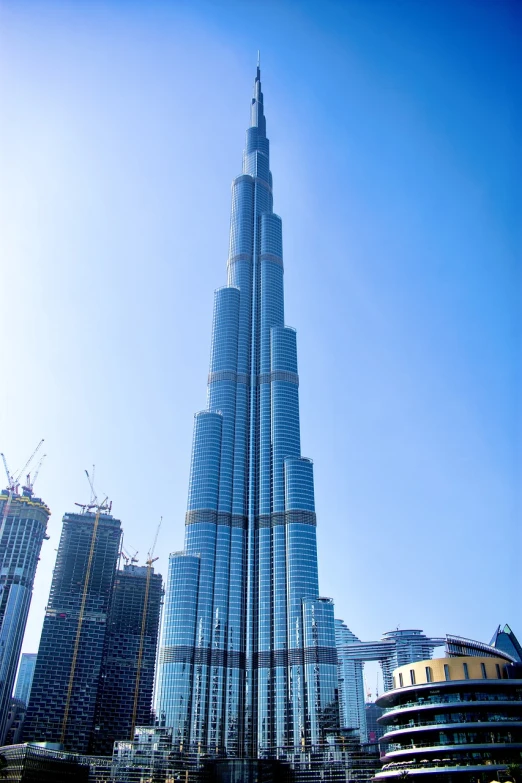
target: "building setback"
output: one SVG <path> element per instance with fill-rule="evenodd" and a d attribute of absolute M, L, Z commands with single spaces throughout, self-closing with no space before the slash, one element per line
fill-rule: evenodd
<path fill-rule="evenodd" d="M 184 552 L 171 555 L 160 661 L 158 711 L 162 725 L 173 728 L 173 742 L 178 749 L 217 755 L 284 758 L 322 744 L 339 726 L 333 601 L 319 597 L 313 463 L 301 456 L 296 331 L 285 325 L 281 218 L 273 212 L 272 178 L 259 66 L 255 80 L 241 174 L 233 181 L 227 285 L 215 292 L 207 409 L 195 415 Z"/>
<path fill-rule="evenodd" d="M 146 566 L 127 565 L 116 573 L 107 630 L 107 635 L 95 716 L 92 752 L 97 755 L 112 755 L 115 740 L 133 740 L 135 725 L 147 726 L 152 724 L 152 702 L 162 591 L 162 577 Z"/>
<path fill-rule="evenodd" d="M 88 752 L 91 744 L 99 681 L 107 629 L 107 621 L 120 546 L 121 528 L 119 520 L 106 513 L 95 514 L 86 512 L 65 514 L 49 598 L 44 621 L 28 710 L 24 726 L 24 740 L 62 742 L 66 749 L 82 753 Z"/>
<path fill-rule="evenodd" d="M 14 693 L 14 698 L 22 701 L 27 705 L 29 700 L 37 657 L 37 653 L 22 653 L 21 660 Z"/>
<path fill-rule="evenodd" d="M 32 496 L 32 491 L 24 489 L 22 496 L 5 490 L 0 495 L 0 744 L 4 743 L 7 719 L 10 711 L 13 688 L 32 595 L 34 578 L 43 540 L 46 535 L 46 528 L 50 510 L 40 499 Z"/>

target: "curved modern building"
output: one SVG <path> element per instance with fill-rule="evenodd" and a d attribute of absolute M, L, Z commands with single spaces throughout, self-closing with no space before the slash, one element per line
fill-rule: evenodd
<path fill-rule="evenodd" d="M 160 657 L 157 713 L 162 725 L 173 729 L 173 743 L 183 752 L 256 758 L 283 757 L 325 744 L 327 735 L 339 729 L 337 667 L 332 600 L 319 598 L 313 468 L 312 461 L 301 456 L 296 333 L 284 320 L 282 221 L 273 211 L 273 194 L 259 66 L 255 80 L 241 174 L 233 180 L 227 285 L 215 292 L 207 409 L 195 415 L 184 552 L 171 555 Z"/>
<path fill-rule="evenodd" d="M 363 676 L 364 663 L 370 661 L 379 661 L 382 669 L 384 689 L 389 690 L 393 687 L 392 672 L 397 666 L 431 657 L 435 649 L 445 643 L 444 638 L 429 638 L 419 629 L 399 629 L 385 633 L 381 640 L 364 642 L 354 635 L 342 620 L 335 619 L 335 628 L 338 662 L 340 716 L 342 728 L 356 729 L 363 743 L 369 740 L 366 722 L 366 709 Z"/>
<path fill-rule="evenodd" d="M 383 767 L 374 779 L 381 780 L 396 777 L 406 771 L 409 779 L 433 776 L 441 781 L 493 780 L 509 763 L 522 763 L 522 679 L 509 679 L 517 670 L 502 657 L 464 656 L 460 657 L 427 660 L 399 667 L 393 672 L 394 689 L 384 694 L 375 702 L 386 711 L 379 720 L 385 731 L 380 743 L 385 750 Z"/>

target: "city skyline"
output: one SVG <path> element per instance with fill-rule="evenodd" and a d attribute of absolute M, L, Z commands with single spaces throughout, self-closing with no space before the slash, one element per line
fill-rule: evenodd
<path fill-rule="evenodd" d="M 348 53 L 343 55 L 341 34 L 328 61 L 333 85 L 327 89 L 324 42 L 314 54 L 307 45 L 312 17 L 303 19 L 296 46 L 285 56 L 266 28 L 234 50 L 224 26 L 203 3 L 194 14 L 154 7 L 166 24 L 164 36 L 149 15 L 144 28 L 160 44 L 158 57 L 140 71 L 151 42 L 136 37 L 143 18 L 135 7 L 124 22 L 118 3 L 109 4 L 105 21 L 116 38 L 117 64 L 109 64 L 98 8 L 87 13 L 84 33 L 73 10 L 42 20 L 33 4 L 5 4 L 8 35 L 2 56 L 18 95 L 27 95 L 25 104 L 3 86 L 21 142 L 7 135 L 2 150 L 13 150 L 22 175 L 16 180 L 6 162 L 11 230 L 7 240 L 11 278 L 20 285 L 30 273 L 21 335 L 42 386 L 27 385 L 26 367 L 10 384 L 2 410 L 2 449 L 16 465 L 43 435 L 49 455 L 35 490 L 51 508 L 50 541 L 44 544 L 25 651 L 36 652 L 51 571 L 62 513 L 89 494 L 81 471 L 96 461 L 100 486 L 115 502 L 115 514 L 126 521 L 127 545 L 139 549 L 142 562 L 151 543 L 146 537 L 169 502 L 170 518 L 162 531 L 160 572 L 166 573 L 166 553 L 181 549 L 194 398 L 200 398 L 207 356 L 211 289 L 218 284 L 226 252 L 227 198 L 245 118 L 243 99 L 259 45 L 270 99 L 273 155 L 278 177 L 277 211 L 285 216 L 289 276 L 288 321 L 299 329 L 304 453 L 315 456 L 321 591 L 335 600 L 336 612 L 360 638 L 375 638 L 386 627 L 423 627 L 428 634 L 458 633 L 487 641 L 492 626 L 507 621 L 517 626 L 517 501 L 517 416 L 520 412 L 516 371 L 518 325 L 515 191 L 510 191 L 509 91 L 494 91 L 515 61 L 500 59 L 485 82 L 465 69 L 447 19 L 429 4 L 429 14 L 438 21 L 428 52 L 417 60 L 413 47 L 398 61 L 399 46 L 427 21 L 418 11 L 411 26 L 392 19 L 395 39 L 383 44 L 386 10 L 375 20 L 357 3 Z M 485 36 L 487 14 L 463 2 L 457 15 L 473 34 L 465 52 L 476 65 L 479 45 L 489 40 L 492 53 L 511 40 L 506 27 L 507 2 L 492 20 L 496 38 Z M 37 25 L 26 17 L 29 8 L 58 49 L 46 52 L 42 82 L 35 77 L 36 55 L 14 76 L 18 53 L 34 42 Z M 441 569 L 442 562 L 464 582 L 466 612 L 452 604 Z M 416 552 L 426 581 L 408 603 L 407 567 Z M 183 226 L 191 217 L 185 199 L 213 237 L 183 237 Z M 493 561 L 507 581 L 507 596 L 481 584 Z M 406 72 L 415 60 L 436 101 L 422 103 L 420 86 Z M 63 28 L 81 48 L 70 80 L 61 75 L 70 53 Z M 430 69 L 448 40 L 444 74 L 429 81 Z M 378 596 L 392 580 L 396 604 L 380 607 Z M 456 104 L 460 127 L 447 119 L 461 87 L 467 99 Z M 97 40 L 101 59 L 88 61 L 85 41 Z M 502 118 L 496 126 L 485 123 L 479 102 Z M 373 50 L 367 26 L 372 20 L 384 50 Z M 458 85 L 443 92 L 444 79 L 457 64 Z M 37 140 L 26 123 L 31 116 L 47 129 Z M 341 108 L 333 99 L 332 90 L 344 87 L 349 105 Z M 168 151 L 173 133 L 188 167 Z M 214 64 L 215 87 L 197 57 Z M 113 113 L 109 110 L 120 79 L 125 87 Z M 141 45 L 131 61 L 125 34 Z M 174 29 L 180 19 L 186 25 L 186 46 Z M 33 169 L 20 163 L 24 139 Z M 67 109 L 65 96 L 75 96 L 80 86 L 81 100 Z M 440 606 L 425 603 L 436 585 Z M 17 322 L 9 302 L 4 327 Z M 181 77 L 183 57 L 191 64 L 184 84 Z M 376 126 L 388 118 L 388 139 Z M 213 281 L 199 296 L 199 278 Z M 370 163 L 377 150 L 381 157 L 380 171 Z M 323 116 L 326 98 L 333 111 L 328 121 Z M 24 214 L 32 228 L 22 240 Z M 145 109 L 134 130 L 138 101 Z M 100 86 L 100 75 L 109 74 L 109 89 Z M 433 199 L 415 205 L 427 188 Z M 44 195 L 45 217 L 35 218 Z M 483 129 L 472 145 L 471 127 Z M 204 148 L 211 125 L 212 151 Z M 495 177 L 480 155 L 500 171 Z M 394 53 L 388 73 L 382 60 Z M 362 138 L 371 125 L 376 138 Z M 26 184 L 35 181 L 33 201 Z"/>

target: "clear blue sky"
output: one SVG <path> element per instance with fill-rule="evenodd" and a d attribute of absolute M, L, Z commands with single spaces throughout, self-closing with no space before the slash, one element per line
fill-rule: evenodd
<path fill-rule="evenodd" d="M 239 172 L 257 51 L 261 50 L 262 75 L 274 178 L 274 208 L 283 218 L 287 323 L 298 329 L 303 454 L 315 462 L 321 593 L 335 598 L 337 615 L 361 638 L 374 638 L 398 625 L 437 634 L 452 632 L 489 641 L 497 623 L 508 621 L 522 637 L 521 588 L 522 349 L 520 95 L 522 6 L 515 0 L 346 0 L 342 2 L 106 2 L 1 0 L 0 6 L 1 304 L 2 363 L 0 446 L 14 466 L 21 465 L 42 436 L 48 455 L 36 487 L 52 508 L 51 540 L 44 543 L 24 650 L 36 651 L 63 515 L 89 496 L 83 469 L 96 462 L 98 491 L 110 494 L 125 531 L 126 545 L 145 557 L 162 514 L 158 564 L 165 575 L 168 552 L 182 549 L 193 414 L 205 405 L 213 289 L 225 283 L 231 180 Z"/>

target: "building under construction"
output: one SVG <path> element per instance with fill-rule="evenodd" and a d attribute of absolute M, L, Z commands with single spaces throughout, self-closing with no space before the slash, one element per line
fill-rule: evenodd
<path fill-rule="evenodd" d="M 42 543 L 46 535 L 46 528 L 50 510 L 42 500 L 32 496 L 32 485 L 29 480 L 26 487 L 18 495 L 18 486 L 8 473 L 9 487 L 0 493 L 0 745 L 5 741 L 6 723 L 10 709 L 14 683 L 31 600 L 35 574 Z"/>
<path fill-rule="evenodd" d="M 63 518 L 63 525 L 39 649 L 28 710 L 24 726 L 24 739 L 31 741 L 43 741 L 61 743 L 66 749 L 80 753 L 87 753 L 91 746 L 102 664 L 106 642 L 107 624 L 121 541 L 121 523 L 110 514 L 110 507 L 105 503 L 94 512 L 92 507 L 84 508 L 83 513 L 67 513 Z"/>
<path fill-rule="evenodd" d="M 132 739 L 136 725 L 146 726 L 152 723 L 152 702 L 155 665 L 162 593 L 162 576 L 155 573 L 151 565 L 143 566 L 127 563 L 123 569 L 116 572 L 108 624 L 105 655 L 103 659 L 94 726 L 92 754 L 111 756 L 115 740 Z"/>

